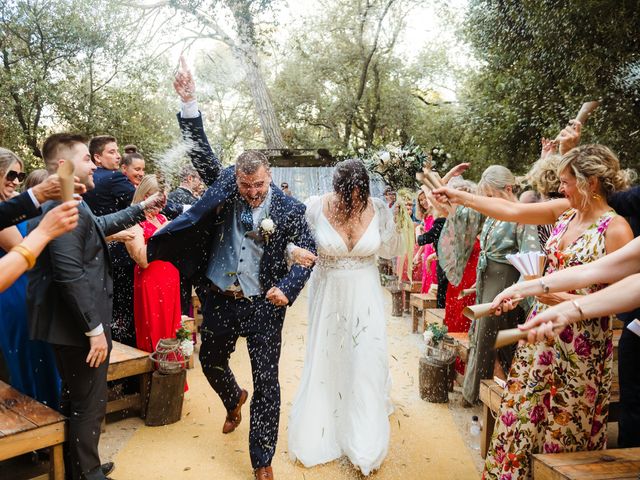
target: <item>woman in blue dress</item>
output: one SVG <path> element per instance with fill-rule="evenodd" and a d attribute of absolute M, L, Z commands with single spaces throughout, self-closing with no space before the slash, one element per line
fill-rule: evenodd
<path fill-rule="evenodd" d="M 10 382 L 13 387 L 25 394 L 53 408 L 59 408 L 60 390 L 60 378 L 55 365 L 55 359 L 49 345 L 43 342 L 30 340 L 28 326 L 26 302 L 26 294 L 28 279 L 25 273 L 10 287 L 0 294 L 0 345 L 9 373 Z M 24 180 L 23 163 L 11 150 L 0 148 L 0 177 L 2 181 L 0 188 L 0 200 L 6 200 L 15 195 L 17 187 Z M 27 222 L 23 222 L 14 227 L 10 227 L 0 231 L 0 258 L 15 245 L 21 242 L 27 232 Z"/>

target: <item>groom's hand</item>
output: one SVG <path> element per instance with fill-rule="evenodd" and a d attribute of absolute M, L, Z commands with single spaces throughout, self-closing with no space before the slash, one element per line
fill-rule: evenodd
<path fill-rule="evenodd" d="M 289 304 L 289 299 L 285 295 L 280 289 L 276 287 L 272 287 L 266 294 L 266 299 L 270 302 L 276 306 L 285 306 Z"/>

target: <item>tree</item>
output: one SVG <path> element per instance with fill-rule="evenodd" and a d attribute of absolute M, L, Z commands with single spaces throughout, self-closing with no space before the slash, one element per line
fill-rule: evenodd
<path fill-rule="evenodd" d="M 261 53 L 269 28 L 267 20 L 274 21 L 268 16 L 272 11 L 274 1 L 270 0 L 165 0 L 149 5 L 137 5 L 151 12 L 147 15 L 153 15 L 156 10 L 169 7 L 182 14 L 188 19 L 195 20 L 198 29 L 190 29 L 192 35 L 191 39 L 212 39 L 226 45 L 241 64 L 245 72 L 245 79 L 249 88 L 267 148 L 284 148 L 285 146 L 275 109 L 261 67 Z"/>
<path fill-rule="evenodd" d="M 468 95 L 462 99 L 468 112 L 467 121 L 475 138 L 480 139 L 497 160 L 517 170 L 523 170 L 537 155 L 540 136 L 554 137 L 562 126 L 575 115 L 583 101 L 602 98 L 603 104 L 585 130 L 585 140 L 608 144 L 629 165 L 640 165 L 640 136 L 636 133 L 640 118 L 640 84 L 628 74 L 638 65 L 640 46 L 640 5 L 636 2 L 610 0 L 582 2 L 561 2 L 553 0 L 471 0 L 463 32 L 481 65 L 468 84 Z"/>

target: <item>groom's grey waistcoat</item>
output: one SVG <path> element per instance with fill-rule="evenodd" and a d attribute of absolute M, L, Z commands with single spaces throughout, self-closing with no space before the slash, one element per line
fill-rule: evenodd
<path fill-rule="evenodd" d="M 215 226 L 214 235 L 219 238 L 219 242 L 213 242 L 206 276 L 218 287 L 223 290 L 230 289 L 237 282 L 246 297 L 260 295 L 263 291 L 259 278 L 260 264 L 264 250 L 264 245 L 256 227 L 268 211 L 271 198 L 270 193 L 265 200 L 265 204 L 254 226 L 254 231 L 247 231 L 241 220 L 241 215 L 246 204 L 237 198 L 227 202 L 223 208 L 220 223 Z"/>

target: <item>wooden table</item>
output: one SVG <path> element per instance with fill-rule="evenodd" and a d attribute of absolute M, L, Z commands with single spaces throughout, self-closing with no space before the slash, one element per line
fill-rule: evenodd
<path fill-rule="evenodd" d="M 141 417 L 145 416 L 148 399 L 148 395 L 153 367 L 148 353 L 126 345 L 114 341 L 110 357 L 107 378 L 108 381 L 131 377 L 138 377 L 140 385 L 140 393 L 129 394 L 107 403 L 107 413 L 110 413 L 126 409 L 136 409 L 140 411 Z"/>
<path fill-rule="evenodd" d="M 495 420 L 494 416 L 499 410 L 501 404 L 504 391 L 495 381 L 488 379 L 481 380 L 479 395 L 480 399 L 483 404 L 483 431 L 481 437 L 481 445 L 480 452 L 483 458 L 485 458 L 489 447 L 495 424 Z M 616 422 L 618 415 L 618 405 L 620 397 L 619 382 L 616 374 L 612 380 L 608 422 Z"/>
<path fill-rule="evenodd" d="M 50 467 L 49 478 L 55 480 L 64 480 L 63 444 L 66 439 L 66 418 L 54 410 L 19 392 L 4 382 L 0 381 L 0 461 L 12 458 L 39 449 L 50 448 Z"/>
<path fill-rule="evenodd" d="M 424 317 L 428 308 L 435 308 L 437 304 L 436 295 L 430 292 L 428 293 L 412 293 L 410 296 L 410 304 L 413 324 L 412 327 L 412 332 L 417 334 L 420 317 L 422 316 L 424 325 Z"/>
<path fill-rule="evenodd" d="M 624 448 L 607 450 L 583 452 L 548 454 L 533 454 L 533 480 L 579 480 L 638 479 L 640 475 L 640 448 Z"/>

